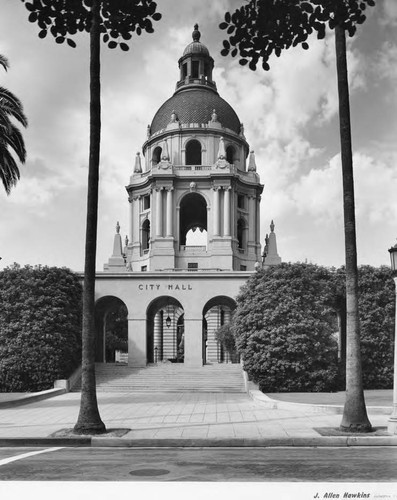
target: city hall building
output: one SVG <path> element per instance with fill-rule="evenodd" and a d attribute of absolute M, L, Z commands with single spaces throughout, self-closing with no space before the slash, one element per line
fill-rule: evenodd
<path fill-rule="evenodd" d="M 260 202 L 263 189 L 256 167 L 254 154 L 246 140 L 243 126 L 233 108 L 218 94 L 216 85 L 212 77 L 214 62 L 206 46 L 201 43 L 197 24 L 192 34 L 193 40 L 185 49 L 179 61 L 179 76 L 174 94 L 159 108 L 147 130 L 142 155 L 137 154 L 132 174 L 126 187 L 129 206 L 129 236 L 123 240 L 117 223 L 112 256 L 96 278 L 97 362 L 106 361 L 105 339 L 107 319 L 109 312 L 123 304 L 128 312 L 128 365 L 134 367 L 143 367 L 150 363 L 176 361 L 195 366 L 233 361 L 214 335 L 220 326 L 229 322 L 236 305 L 235 299 L 241 287 L 258 266 L 278 264 L 282 260 L 278 257 L 273 222 L 262 254 L 260 239 Z"/>

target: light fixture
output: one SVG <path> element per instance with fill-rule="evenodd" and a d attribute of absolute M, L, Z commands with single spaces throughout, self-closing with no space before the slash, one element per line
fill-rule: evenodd
<path fill-rule="evenodd" d="M 388 250 L 390 254 L 391 264 L 391 269 L 394 276 L 397 272 L 397 244 L 396 244 Z"/>
<path fill-rule="evenodd" d="M 165 323 L 168 329 L 169 327 L 170 329 L 171 323 L 171 319 L 169 315 L 168 315 L 166 319 Z"/>

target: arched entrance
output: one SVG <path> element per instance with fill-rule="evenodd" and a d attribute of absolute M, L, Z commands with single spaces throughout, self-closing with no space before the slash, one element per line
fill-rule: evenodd
<path fill-rule="evenodd" d="M 184 313 L 183 308 L 179 301 L 170 296 L 160 296 L 151 302 L 148 307 L 146 316 L 147 320 L 146 334 L 147 354 L 147 363 L 156 363 L 166 361 L 184 363 Z"/>
<path fill-rule="evenodd" d="M 223 344 L 216 339 L 216 332 L 221 326 L 229 324 L 232 320 L 233 313 L 236 307 L 235 301 L 231 298 L 227 296 L 216 296 L 209 300 L 205 305 L 203 309 L 203 363 L 217 363 L 230 362 L 235 363 L 239 362 L 239 357 L 236 352 L 231 352 L 227 350 Z"/>
<path fill-rule="evenodd" d="M 96 302 L 95 309 L 96 345 L 95 352 L 95 361 L 108 363 L 117 362 L 128 363 L 128 309 L 122 300 L 114 296 L 106 296 L 101 298 Z"/>

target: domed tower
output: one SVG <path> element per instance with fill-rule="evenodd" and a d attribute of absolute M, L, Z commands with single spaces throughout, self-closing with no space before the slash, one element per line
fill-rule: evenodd
<path fill-rule="evenodd" d="M 192 34 L 193 40 L 185 49 L 178 63 L 180 74 L 174 94 L 159 108 L 147 130 L 147 139 L 143 146 L 143 161 L 137 153 L 134 171 L 126 188 L 129 196 L 130 208 L 130 241 L 126 248 L 127 268 L 133 271 L 187 270 L 216 270 L 253 271 L 256 263 L 261 261 L 259 212 L 260 196 L 263 189 L 256 171 L 255 159 L 244 136 L 243 126 L 233 108 L 219 95 L 212 77 L 214 62 L 206 46 L 201 43 L 197 24 Z"/>

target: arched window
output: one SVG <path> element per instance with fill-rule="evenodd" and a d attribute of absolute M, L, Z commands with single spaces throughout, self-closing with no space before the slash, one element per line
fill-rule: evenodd
<path fill-rule="evenodd" d="M 186 146 L 186 165 L 200 165 L 202 164 L 201 153 L 201 145 L 199 141 L 195 140 L 190 140 Z"/>
<path fill-rule="evenodd" d="M 152 163 L 155 164 L 159 163 L 161 159 L 162 148 L 159 146 L 158 146 L 154 149 L 152 157 Z"/>
<path fill-rule="evenodd" d="M 143 251 L 147 250 L 149 249 L 150 241 L 150 222 L 147 218 L 143 223 L 142 228 L 142 247 Z"/>
<path fill-rule="evenodd" d="M 228 163 L 233 164 L 234 164 L 235 152 L 235 150 L 233 146 L 228 146 L 226 149 L 226 158 Z"/>
<path fill-rule="evenodd" d="M 240 249 L 244 249 L 246 244 L 245 239 L 245 233 L 246 225 L 244 220 L 240 218 L 237 223 L 237 230 L 238 248 Z"/>

